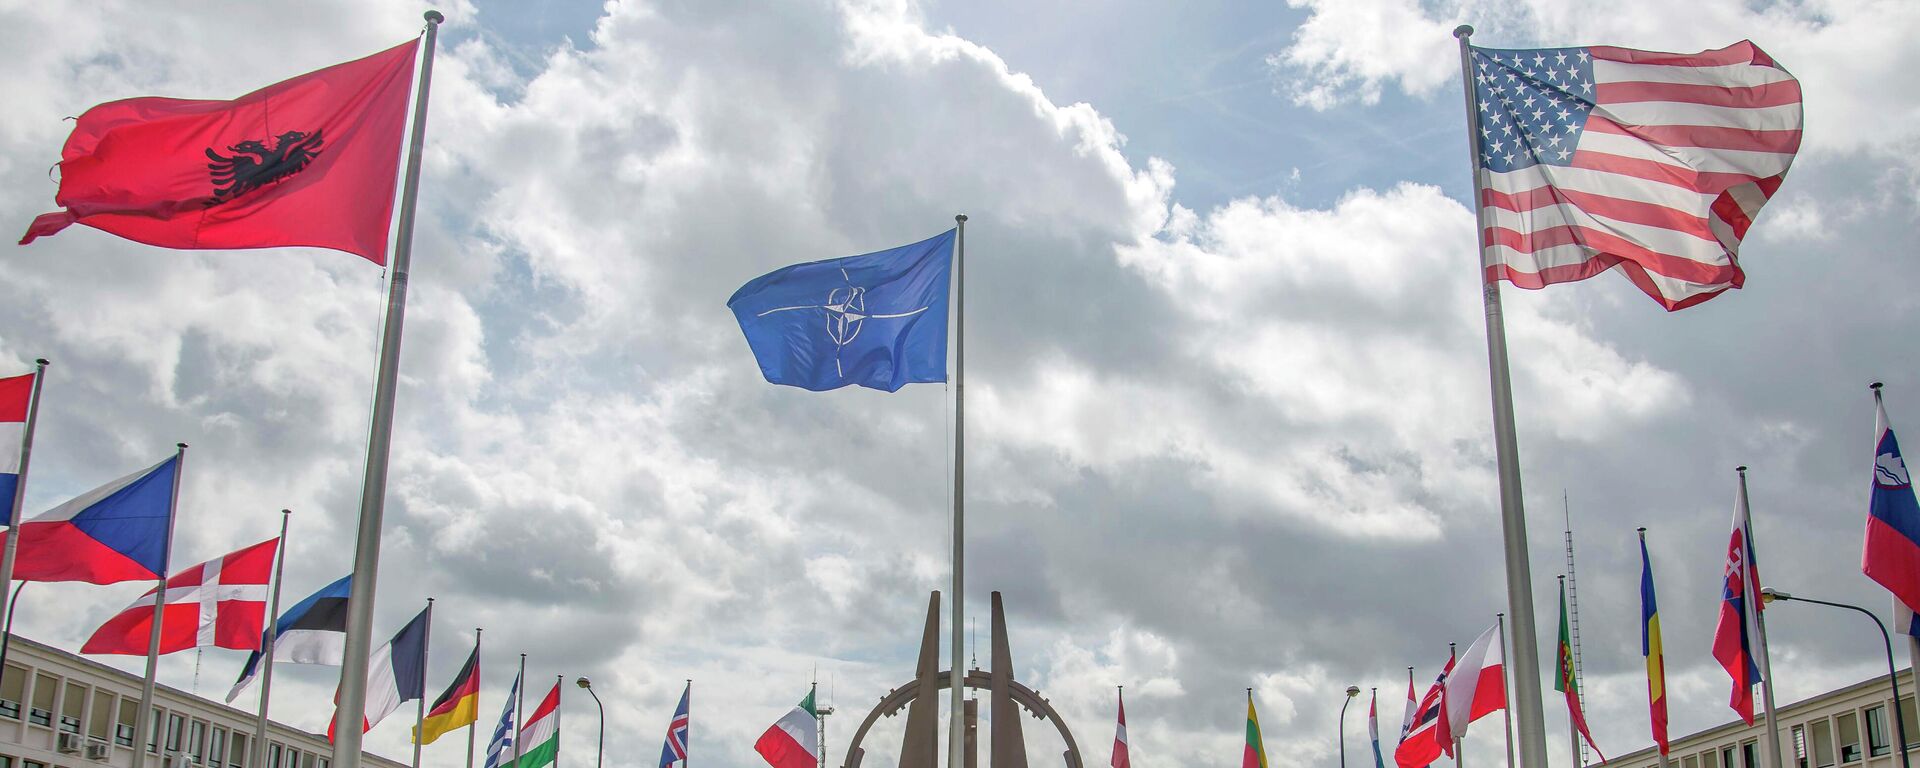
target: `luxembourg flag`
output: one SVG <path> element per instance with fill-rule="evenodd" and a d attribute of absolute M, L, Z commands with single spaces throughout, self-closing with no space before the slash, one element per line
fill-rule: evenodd
<path fill-rule="evenodd" d="M 173 495 L 182 458 L 178 453 L 153 466 L 101 486 L 20 524 L 14 580 L 47 582 L 75 581 L 99 584 L 158 579 L 165 574 L 172 520 Z"/>
<path fill-rule="evenodd" d="M 21 476 L 25 471 L 23 454 L 26 447 L 27 426 L 32 408 L 38 373 L 32 373 L 0 379 L 0 496 L 10 504 L 16 500 Z"/>
<path fill-rule="evenodd" d="M 1370 700 L 1368 722 L 1369 733 L 1375 762 L 1375 768 L 1384 768 L 1383 759 L 1380 744 L 1377 708 L 1377 689 L 1373 690 Z"/>
<path fill-rule="evenodd" d="M 1876 383 L 1874 391 L 1876 406 L 1876 444 L 1871 495 L 1862 558 L 1862 573 L 1893 593 L 1898 602 L 1907 606 L 1920 605 L 1920 508 Z M 1903 632 L 1911 632 L 1910 623 L 1899 628 Z"/>

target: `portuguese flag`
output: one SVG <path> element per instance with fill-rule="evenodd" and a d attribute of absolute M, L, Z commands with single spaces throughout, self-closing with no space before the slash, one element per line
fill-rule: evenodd
<path fill-rule="evenodd" d="M 815 705 L 815 692 L 811 689 L 809 694 L 795 707 L 766 730 L 755 744 L 755 750 L 774 768 L 813 768 L 817 765 L 818 745 L 818 717 Z"/>
<path fill-rule="evenodd" d="M 475 649 L 447 689 L 432 703 L 415 734 L 415 741 L 423 745 L 432 743 L 447 732 L 474 723 L 477 719 L 479 684 L 479 648 L 477 644 Z"/>
<path fill-rule="evenodd" d="M 1267 768 L 1267 763 L 1256 713 L 1250 689 L 1248 689 L 1248 706 L 1246 728 L 1246 740 L 1242 768 Z"/>
<path fill-rule="evenodd" d="M 1559 673 L 1556 677 L 1555 690 L 1564 693 L 1571 722 L 1595 753 L 1600 755 L 1602 762 L 1606 760 L 1591 737 L 1580 702 L 1577 679 L 1575 675 L 1570 635 L 1565 585 L 1563 580 L 1560 592 L 1560 617 L 1558 647 L 1558 661 Z"/>

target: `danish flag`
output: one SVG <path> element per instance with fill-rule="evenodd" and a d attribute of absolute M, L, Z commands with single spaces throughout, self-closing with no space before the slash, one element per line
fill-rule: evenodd
<path fill-rule="evenodd" d="M 277 537 L 186 569 L 168 579 L 158 653 L 165 654 L 206 646 L 246 650 L 258 649 L 263 634 L 270 579 L 279 541 Z M 80 651 L 90 654 L 146 655 L 150 641 L 156 590 L 151 590 L 104 624 L 88 640 Z"/>

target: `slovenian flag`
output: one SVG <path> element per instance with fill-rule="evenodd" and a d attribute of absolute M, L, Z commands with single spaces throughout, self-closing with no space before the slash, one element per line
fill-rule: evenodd
<path fill-rule="evenodd" d="M 274 624 L 272 652 L 275 661 L 303 664 L 340 665 L 343 660 L 351 583 L 351 575 L 342 577 L 312 594 L 283 613 Z M 249 656 L 238 679 L 225 699 L 229 704 L 250 684 L 259 671 L 261 654 L 257 649 Z M 266 638 L 263 633 L 262 644 L 264 648 Z"/>
<path fill-rule="evenodd" d="M 0 497 L 12 503 L 18 493 L 26 426 L 31 408 L 36 374 L 29 374 L 0 379 Z"/>
<path fill-rule="evenodd" d="M 13 578 L 17 581 L 61 582 L 74 581 L 98 584 L 160 579 L 166 571 L 174 492 L 180 460 L 178 453 L 153 466 L 101 486 L 22 523 Z"/>
<path fill-rule="evenodd" d="M 1863 547 L 1862 568 L 1864 574 L 1891 592 L 1899 603 L 1909 607 L 1920 604 L 1920 503 L 1916 499 L 1904 461 L 1884 407 L 1876 391 L 1876 444 L 1871 495 Z M 1903 632 L 1912 633 L 1912 621 L 1897 628 Z"/>

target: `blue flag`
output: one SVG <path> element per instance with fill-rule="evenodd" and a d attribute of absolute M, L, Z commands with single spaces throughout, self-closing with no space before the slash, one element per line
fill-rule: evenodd
<path fill-rule="evenodd" d="M 664 743 L 658 768 L 668 768 L 675 763 L 683 763 L 687 760 L 689 748 L 690 714 L 689 708 L 690 696 L 690 680 L 677 706 Z"/>
<path fill-rule="evenodd" d="M 952 230 L 914 244 L 868 254 L 793 265 L 762 276 L 743 285 L 728 301 L 767 381 L 821 392 L 852 384 L 892 392 L 909 383 L 946 382 L 949 291 L 956 231 Z"/>

